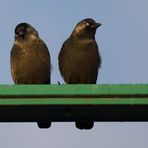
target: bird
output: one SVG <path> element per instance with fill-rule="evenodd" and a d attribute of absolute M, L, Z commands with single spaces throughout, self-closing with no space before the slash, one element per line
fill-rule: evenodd
<path fill-rule="evenodd" d="M 95 41 L 95 36 L 97 28 L 101 26 L 103 24 L 97 22 L 91 18 L 86 18 L 77 23 L 74 29 L 68 39 L 65 40 L 63 44 L 59 53 L 58 60 L 59 68 L 61 75 L 63 78 L 66 84 L 96 84 L 97 79 L 98 75 L 98 71 L 101 66 L 101 58 L 96 40 Z M 88 122 L 82 121 L 77 121 L 76 123 L 76 127 L 80 129 L 90 129 L 92 128 L 94 123 L 92 121 Z"/>
<path fill-rule="evenodd" d="M 51 82 L 51 69 L 50 52 L 49 54 L 48 48 L 44 42 L 39 36 L 38 32 L 37 31 L 34 27 L 27 23 L 21 23 L 16 26 L 14 31 L 15 33 L 14 42 L 11 50 L 10 57 L 10 62 L 11 72 L 12 78 L 15 84 L 50 84 Z M 39 122 L 37 123 L 40 128 L 46 128 L 50 127 L 51 123 L 51 122 Z"/>

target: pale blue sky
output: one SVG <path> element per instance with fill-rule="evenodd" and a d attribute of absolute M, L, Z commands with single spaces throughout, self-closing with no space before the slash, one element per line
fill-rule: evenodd
<path fill-rule="evenodd" d="M 0 66 L 1 72 L 0 83 L 5 84 L 13 84 L 10 73 L 9 58 L 14 38 L 14 29 L 17 24 L 23 22 L 29 23 L 37 29 L 41 37 L 46 43 L 49 49 L 52 59 L 52 83 L 57 83 L 57 81 L 62 81 L 57 64 L 57 57 L 63 42 L 71 33 L 77 22 L 85 18 L 90 17 L 103 24 L 97 31 L 96 38 L 99 46 L 102 59 L 102 67 L 99 74 L 98 83 L 110 83 L 114 84 L 127 83 L 148 83 L 148 70 L 147 66 L 148 60 L 147 56 L 148 54 L 148 28 L 147 30 L 148 22 L 148 0 L 92 0 L 88 1 L 84 0 L 72 0 L 74 1 L 66 0 L 60 1 L 56 0 L 52 1 L 46 0 L 39 1 L 33 0 L 27 0 L 23 1 L 19 0 L 0 0 L 0 56 Z M 84 147 L 87 148 L 130 148 L 132 147 L 137 148 L 141 147 L 148 148 L 148 143 L 147 139 L 148 135 L 148 123 L 96 123 L 93 129 L 89 131 L 82 131 L 75 128 L 73 123 L 54 123 L 50 129 L 46 130 L 42 130 L 38 129 L 35 123 L 18 123 L 8 124 L 0 123 L 0 147 L 7 148 L 76 148 Z"/>

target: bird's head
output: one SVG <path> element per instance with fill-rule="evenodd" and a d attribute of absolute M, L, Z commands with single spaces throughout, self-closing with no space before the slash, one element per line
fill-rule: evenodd
<path fill-rule="evenodd" d="M 95 37 L 96 29 L 103 24 L 99 23 L 98 23 L 93 20 L 94 19 L 88 18 L 86 19 L 85 19 L 79 22 L 74 29 L 72 33 L 72 35 L 86 38 L 93 38 Z"/>
<path fill-rule="evenodd" d="M 27 38 L 34 37 L 38 37 L 38 33 L 35 28 L 34 28 L 29 24 L 25 23 L 21 23 L 17 25 L 15 29 L 15 39 L 25 40 Z"/>

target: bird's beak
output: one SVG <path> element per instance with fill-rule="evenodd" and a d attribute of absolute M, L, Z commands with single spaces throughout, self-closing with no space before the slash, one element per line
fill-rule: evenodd
<path fill-rule="evenodd" d="M 96 23 L 96 28 L 100 27 L 102 24 L 100 23 Z"/>
<path fill-rule="evenodd" d="M 103 24 L 99 23 L 94 23 L 96 24 L 93 24 L 92 28 L 97 28 L 101 26 Z"/>

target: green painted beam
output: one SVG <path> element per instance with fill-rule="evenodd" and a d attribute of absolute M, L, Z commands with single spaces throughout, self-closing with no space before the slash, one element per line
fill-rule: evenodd
<path fill-rule="evenodd" d="M 148 84 L 112 84 L 101 84 L 99 85 L 0 85 L 0 122 L 42 122 L 53 121 L 57 122 L 66 121 L 128 121 L 148 121 Z"/>
<path fill-rule="evenodd" d="M 116 99 L 101 98 L 96 98 L 86 99 L 85 101 L 85 98 L 81 99 L 82 98 L 65 98 L 67 99 L 63 98 L 45 98 L 38 99 L 30 98 L 25 99 L 27 98 L 23 98 L 19 99 L 0 99 L 0 105 L 148 105 L 148 97 L 147 99 L 133 98 L 124 98 Z"/>
<path fill-rule="evenodd" d="M 111 85 L 103 84 L 105 85 L 0 85 L 0 105 L 92 105 L 100 105 L 98 104 L 113 105 L 117 104 L 121 105 L 125 104 L 129 105 L 144 104 L 148 104 L 148 85 L 146 84 L 141 84 L 133 85 L 129 84 Z"/>
<path fill-rule="evenodd" d="M 95 84 L 89 85 L 58 85 L 54 84 L 56 85 L 0 85 L 0 96 L 3 95 L 26 95 L 60 95 L 58 96 L 65 95 L 106 95 L 148 95 L 148 84 L 103 84 L 93 85 Z"/>

